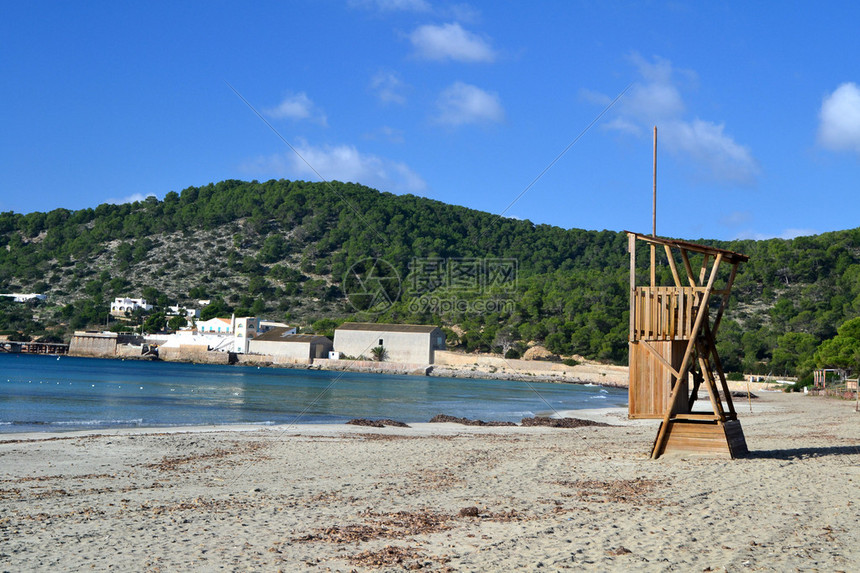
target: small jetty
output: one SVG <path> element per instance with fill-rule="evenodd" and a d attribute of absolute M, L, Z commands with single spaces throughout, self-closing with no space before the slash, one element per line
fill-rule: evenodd
<path fill-rule="evenodd" d="M 11 353 L 36 354 L 59 355 L 64 355 L 68 354 L 69 344 L 44 342 L 14 341 L 0 341 L 0 352 Z"/>

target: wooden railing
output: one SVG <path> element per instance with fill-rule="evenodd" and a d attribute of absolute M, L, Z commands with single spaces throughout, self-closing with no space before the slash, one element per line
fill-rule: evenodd
<path fill-rule="evenodd" d="M 701 296 L 705 289 L 697 287 L 637 287 L 633 293 L 632 310 L 633 314 L 631 340 L 688 340 L 693 334 L 693 327 Z"/>

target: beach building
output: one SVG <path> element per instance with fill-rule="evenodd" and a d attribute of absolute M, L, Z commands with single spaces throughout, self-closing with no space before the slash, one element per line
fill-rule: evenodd
<path fill-rule="evenodd" d="M 110 314 L 114 316 L 124 316 L 128 313 L 132 313 L 139 308 L 145 311 L 152 310 L 153 306 L 147 303 L 146 299 L 139 299 L 122 297 L 118 297 L 111 303 Z"/>
<path fill-rule="evenodd" d="M 295 328 L 288 328 L 278 327 L 270 330 L 249 341 L 249 353 L 266 355 L 270 355 L 291 362 L 311 364 L 315 358 L 326 358 L 333 347 L 332 341 L 325 336 L 305 334 L 295 334 Z"/>
<path fill-rule="evenodd" d="M 439 327 L 425 325 L 357 323 L 348 322 L 335 329 L 334 340 L 334 349 L 340 354 L 353 357 L 369 357 L 372 348 L 380 346 L 386 349 L 387 361 L 417 364 L 434 364 L 435 350 L 445 350 L 445 335 Z"/>

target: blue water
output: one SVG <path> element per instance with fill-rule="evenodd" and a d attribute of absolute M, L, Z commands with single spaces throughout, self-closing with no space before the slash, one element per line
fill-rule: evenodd
<path fill-rule="evenodd" d="M 415 376 L 386 375 L 303 370 L 96 359 L 12 354 L 0 354 L 0 433 L 134 427 L 183 426 L 221 424 L 341 423 L 353 418 L 390 418 L 406 422 L 426 422 L 438 413 L 467 418 L 518 422 L 522 417 L 549 414 L 560 410 L 624 406 L 627 402 L 627 390 L 583 385 L 494 381 Z"/>

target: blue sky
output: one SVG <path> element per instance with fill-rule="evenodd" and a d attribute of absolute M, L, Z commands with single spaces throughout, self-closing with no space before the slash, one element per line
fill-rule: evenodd
<path fill-rule="evenodd" d="M 688 239 L 792 237 L 860 226 L 857 206 L 860 181 L 860 2 L 439 2 L 428 0 L 296 0 L 246 4 L 219 2 L 4 2 L 0 24 L 0 211 L 32 212 L 133 200 L 227 179 L 332 179 L 355 182 L 399 194 L 410 193 L 494 213 L 570 228 L 651 231 L 652 128 L 658 125 L 658 234 Z M 231 85 L 300 153 L 296 154 L 241 100 Z M 600 115 L 625 88 L 624 96 Z"/>

